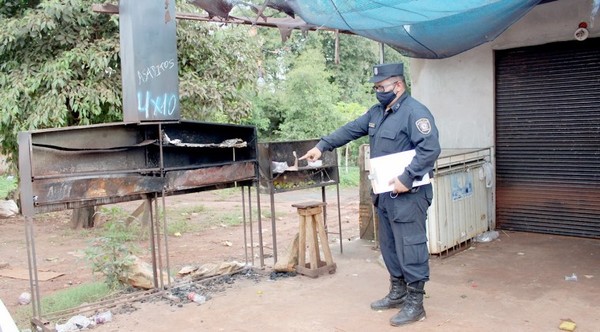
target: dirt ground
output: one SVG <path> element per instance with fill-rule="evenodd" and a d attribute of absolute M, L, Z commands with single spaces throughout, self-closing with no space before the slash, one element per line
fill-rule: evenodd
<path fill-rule="evenodd" d="M 577 331 L 600 331 L 600 240 L 514 232 L 501 232 L 499 239 L 488 243 L 473 243 L 469 248 L 445 258 L 431 257 L 431 280 L 426 286 L 427 296 L 425 300 L 427 319 L 403 329 L 414 331 L 558 331 L 561 320 L 571 320 L 577 324 Z M 372 242 L 358 239 L 358 189 L 341 189 L 343 253 L 340 253 L 338 234 L 330 234 L 330 245 L 337 268 L 336 273 L 313 279 L 303 276 L 270 278 L 273 245 L 270 218 L 263 218 L 263 240 L 265 247 L 265 267 L 260 269 L 258 256 L 255 260 L 255 274 L 237 276 L 222 286 L 222 291 L 210 294 L 208 301 L 201 305 L 184 301 L 177 304 L 164 299 L 132 303 L 133 311 L 113 315 L 112 321 L 95 327 L 96 331 L 387 331 L 402 329 L 389 326 L 388 320 L 396 311 L 371 311 L 368 304 L 388 291 L 387 273 Z M 39 270 L 65 273 L 60 277 L 40 282 L 41 296 L 92 280 L 90 268 L 81 262 L 82 251 L 97 231 L 73 231 L 69 229 L 69 215 L 62 212 L 40 216 L 35 222 L 36 251 Z M 245 259 L 243 227 L 219 225 L 205 231 L 184 233 L 181 237 L 169 237 L 169 257 L 172 270 L 176 271 L 183 266 Z M 291 204 L 320 198 L 319 190 L 303 190 L 275 195 L 278 254 L 280 261 L 297 230 L 297 214 Z M 10 268 L 27 269 L 27 256 L 23 218 L 0 219 L 0 262 L 7 262 Z M 241 195 L 224 195 L 220 191 L 168 197 L 167 206 L 185 209 L 199 205 L 224 212 L 242 210 Z M 0 277 L 0 297 L 12 314 L 18 309 L 18 295 L 29 290 L 29 280 Z M 335 190 L 328 188 L 328 228 L 336 232 L 338 225 Z M 270 212 L 268 195 L 261 195 L 262 214 L 268 217 Z M 202 212 L 190 215 L 190 222 L 203 223 Z M 121 205 L 132 211 L 140 202 L 132 202 Z M 258 242 L 257 225 L 254 219 L 254 243 Z M 577 281 L 566 281 L 565 276 L 577 275 Z"/>

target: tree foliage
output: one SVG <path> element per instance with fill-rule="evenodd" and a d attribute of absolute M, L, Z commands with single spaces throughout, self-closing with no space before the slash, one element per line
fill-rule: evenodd
<path fill-rule="evenodd" d="M 294 32 L 289 40 L 282 44 L 278 31 L 271 29 L 261 31 L 263 56 L 261 86 L 257 97 L 254 101 L 252 122 L 256 124 L 264 140 L 275 140 L 296 138 L 318 138 L 330 132 L 340 125 L 355 118 L 343 113 L 351 106 L 353 115 L 361 115 L 354 110 L 361 109 L 363 113 L 374 101 L 368 81 L 372 66 L 376 59 L 377 44 L 362 37 L 346 35 L 340 35 L 340 63 L 334 61 L 335 34 L 327 31 L 312 31 L 305 34 Z"/>
<path fill-rule="evenodd" d="M 378 57 L 377 50 L 377 44 L 365 38 L 356 35 L 338 34 L 337 37 L 339 40 L 338 62 L 336 62 L 335 53 L 335 46 L 336 34 L 332 33 L 326 33 L 323 39 L 323 52 L 327 61 L 327 67 L 332 73 L 332 79 L 338 86 L 342 87 L 340 95 L 340 101 L 347 103 L 356 103 L 366 105 L 373 103 L 373 96 L 371 92 L 371 85 L 368 81 L 372 73 L 372 66 L 375 64 Z"/>
<path fill-rule="evenodd" d="M 302 53 L 294 63 L 294 67 L 287 75 L 286 80 L 283 84 L 283 94 L 280 99 L 282 108 L 285 114 L 285 120 L 280 126 L 278 132 L 280 138 L 285 140 L 314 138 L 318 137 L 342 124 L 342 118 L 335 110 L 335 104 L 339 97 L 338 87 L 329 81 L 331 75 L 326 71 L 324 57 L 318 50 L 311 49 Z"/>
<path fill-rule="evenodd" d="M 210 24 L 191 21 L 179 20 L 177 33 L 178 43 L 180 94 L 183 118 L 209 121 L 228 122 L 238 123 L 250 116 L 252 106 L 249 98 L 256 94 L 256 83 L 259 59 L 261 54 L 258 39 L 254 34 L 254 30 L 244 26 Z M 177 9 L 186 12 L 198 11 L 197 7 L 182 2 Z"/>
<path fill-rule="evenodd" d="M 91 13 L 91 1 L 72 0 L 68 1 L 40 1 L 20 1 L 21 7 L 14 7 L 2 13 L 7 16 L 0 21 L 0 104 L 3 110 L 0 116 L 0 134 L 2 138 L 2 152 L 11 157 L 17 151 L 16 136 L 19 131 L 32 129 L 94 123 L 114 120 L 120 118 L 120 77 L 114 69 L 119 67 L 118 48 L 118 27 L 114 18 L 106 15 L 99 15 Z"/>
<path fill-rule="evenodd" d="M 273 29 L 260 30 L 263 58 L 260 65 L 261 71 L 259 93 L 253 101 L 253 113 L 248 123 L 256 125 L 262 140 L 283 140 L 309 138 L 318 138 L 329 133 L 341 125 L 358 117 L 376 102 L 369 80 L 372 74 L 372 66 L 379 62 L 379 44 L 359 36 L 343 34 L 339 34 L 339 63 L 335 58 L 335 44 L 336 34 L 330 31 L 313 31 L 306 33 L 294 32 L 286 42 L 282 44 L 278 31 Z M 386 62 L 403 62 L 402 56 L 386 46 Z M 368 141 L 364 137 L 343 152 L 356 157 L 359 145 Z"/>
<path fill-rule="evenodd" d="M 252 124 L 258 126 L 260 139 L 288 139 L 315 138 L 324 135 L 350 119 L 348 114 L 367 108 L 375 102 L 368 82 L 372 65 L 379 61 L 378 44 L 362 37 L 339 34 L 340 63 L 335 61 L 335 34 L 329 31 L 296 32 L 283 44 L 279 31 L 273 29 L 179 20 L 177 24 L 177 37 L 181 114 L 186 119 Z M 122 117 L 122 98 L 118 16 L 94 13 L 91 9 L 96 0 L 0 0 L 0 152 L 15 162 L 17 149 L 16 136 L 19 131 L 45 128 L 119 121 Z M 184 0 L 177 0 L 177 11 L 202 13 L 201 9 Z M 387 61 L 401 61 L 401 56 L 387 47 Z"/>
<path fill-rule="evenodd" d="M 94 13 L 92 9 L 93 0 L 15 0 L 5 2 L 0 11 L 0 103 L 2 110 L 0 117 L 0 153 L 7 155 L 10 161 L 15 162 L 17 147 L 16 138 L 19 131 L 46 128 L 120 121 L 122 117 L 122 98 L 118 16 Z M 178 21 L 177 29 L 181 104 L 182 116 L 187 119 L 237 121 L 249 115 L 251 107 L 247 97 L 255 92 L 256 66 L 259 51 L 254 39 L 248 36 L 247 29 L 190 21 Z M 196 7 L 179 0 L 177 4 L 179 11 L 199 11 Z"/>

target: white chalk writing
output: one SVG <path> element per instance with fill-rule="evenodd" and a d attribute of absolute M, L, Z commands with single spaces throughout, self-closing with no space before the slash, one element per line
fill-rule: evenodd
<path fill-rule="evenodd" d="M 52 185 L 48 190 L 47 196 L 48 200 L 55 201 L 62 200 L 70 197 L 72 188 L 70 184 L 63 184 L 65 183 L 61 184 Z"/>
<path fill-rule="evenodd" d="M 156 78 L 162 74 L 162 73 L 175 67 L 175 59 L 170 59 L 156 65 L 153 65 L 137 71 L 138 80 L 138 84 L 140 85 L 152 79 Z"/>

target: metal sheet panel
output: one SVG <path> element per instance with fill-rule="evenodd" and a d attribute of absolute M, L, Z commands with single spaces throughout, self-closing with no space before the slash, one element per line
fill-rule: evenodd
<path fill-rule="evenodd" d="M 69 208 L 99 205 L 124 201 L 141 199 L 145 194 L 162 192 L 163 184 L 163 180 L 159 177 L 135 175 L 118 175 L 116 176 L 111 176 L 88 178 L 59 178 L 38 180 L 33 183 L 33 192 L 37 194 L 33 198 L 36 213 L 62 210 Z"/>
<path fill-rule="evenodd" d="M 25 132 L 18 132 L 19 158 L 18 162 L 19 166 L 19 176 L 20 206 L 22 214 L 27 217 L 31 217 L 35 215 L 34 205 L 32 197 L 34 196 L 32 187 L 33 183 L 33 177 L 31 167 L 32 156 L 31 155 L 31 137 L 29 133 Z"/>
<path fill-rule="evenodd" d="M 123 89 L 123 103 L 124 121 L 133 122 L 180 120 L 180 115 L 177 51 L 176 38 L 175 0 L 154 0 L 150 1 L 128 0 L 120 0 L 119 4 L 121 60 Z"/>
<path fill-rule="evenodd" d="M 195 188 L 200 188 L 218 184 L 230 183 L 247 180 L 255 178 L 256 171 L 254 162 L 244 162 L 229 165 L 225 165 L 217 167 L 210 167 L 193 170 L 183 171 L 174 171 L 166 173 L 167 192 L 173 192 Z"/>

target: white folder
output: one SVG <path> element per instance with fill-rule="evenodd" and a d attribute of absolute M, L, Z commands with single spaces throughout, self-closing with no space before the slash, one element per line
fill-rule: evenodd
<path fill-rule="evenodd" d="M 393 191 L 393 185 L 388 184 L 390 180 L 402 174 L 407 166 L 410 164 L 416 154 L 415 149 L 387 155 L 370 159 L 370 171 L 369 178 L 371 181 L 374 193 L 378 194 Z M 431 180 L 428 173 L 420 180 L 415 180 L 413 183 L 413 187 L 429 184 Z"/>

